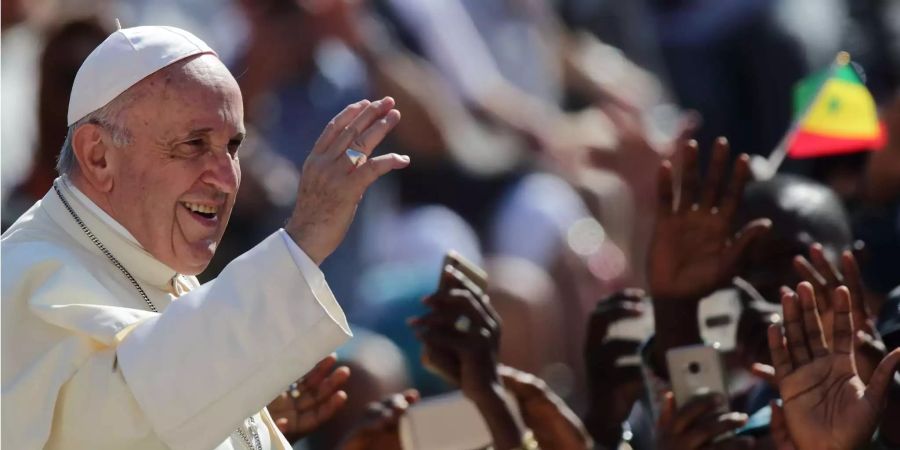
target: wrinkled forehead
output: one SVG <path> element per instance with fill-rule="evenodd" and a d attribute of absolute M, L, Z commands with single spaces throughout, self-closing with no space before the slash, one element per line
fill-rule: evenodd
<path fill-rule="evenodd" d="M 215 93 L 222 96 L 235 97 L 240 98 L 240 90 L 236 81 L 225 65 L 215 55 L 201 54 L 178 62 L 164 68 L 147 77 L 133 87 L 148 90 L 154 95 L 187 94 L 194 92 L 201 94 L 210 94 Z"/>
<path fill-rule="evenodd" d="M 177 132 L 182 128 L 224 128 L 233 133 L 243 132 L 243 108 L 241 94 L 237 82 L 225 66 L 214 55 L 201 55 L 169 66 L 153 74 L 133 87 L 137 90 L 133 106 L 139 116 L 150 116 L 154 122 L 165 124 L 170 131 Z"/>

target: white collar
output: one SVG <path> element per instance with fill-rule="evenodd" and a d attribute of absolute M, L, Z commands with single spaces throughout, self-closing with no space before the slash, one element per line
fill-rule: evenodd
<path fill-rule="evenodd" d="M 65 185 L 80 202 L 94 214 L 105 224 L 121 235 L 129 241 L 139 247 L 143 248 L 141 245 L 127 229 L 101 208 L 81 191 L 72 183 L 67 175 L 61 175 L 61 180 Z"/>
<path fill-rule="evenodd" d="M 79 243 L 97 254 L 103 254 L 85 233 L 84 228 L 88 228 L 135 278 L 149 282 L 152 286 L 168 292 L 173 287 L 172 282 L 177 274 L 175 270 L 158 260 L 144 249 L 124 227 L 100 209 L 97 205 L 75 189 L 70 182 L 66 182 L 61 176 L 56 183 L 60 190 L 50 189 L 40 203 L 49 216 Z M 83 223 L 73 220 L 73 215 L 77 215 Z M 63 196 L 68 198 L 68 205 L 63 200 Z"/>

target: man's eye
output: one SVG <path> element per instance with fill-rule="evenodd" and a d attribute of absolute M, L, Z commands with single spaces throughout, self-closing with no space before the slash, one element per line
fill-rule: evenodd
<path fill-rule="evenodd" d="M 195 139 L 185 142 L 185 144 L 186 144 L 193 147 L 201 147 L 205 145 L 204 141 L 201 139 Z"/>

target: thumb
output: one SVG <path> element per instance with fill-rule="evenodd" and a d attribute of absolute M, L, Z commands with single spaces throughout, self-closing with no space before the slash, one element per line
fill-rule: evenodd
<path fill-rule="evenodd" d="M 773 387 L 777 389 L 778 385 L 775 370 L 773 366 L 761 363 L 753 363 L 751 368 L 751 372 L 758 377 L 762 379 L 768 384 Z"/>
<path fill-rule="evenodd" d="M 393 153 L 382 155 L 368 160 L 354 171 L 355 180 L 361 194 L 373 183 L 379 178 L 392 170 L 406 168 L 410 163 L 410 158 L 405 155 L 400 155 Z"/>
<path fill-rule="evenodd" d="M 889 353 L 878 365 L 871 377 L 865 392 L 864 397 L 873 405 L 878 405 L 880 410 L 886 400 L 886 393 L 890 382 L 892 382 L 894 373 L 900 364 L 900 347 Z"/>

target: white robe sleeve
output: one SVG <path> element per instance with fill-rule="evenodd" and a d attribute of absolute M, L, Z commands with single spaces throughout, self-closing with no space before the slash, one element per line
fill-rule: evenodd
<path fill-rule="evenodd" d="M 343 312 L 330 291 L 320 270 L 292 241 L 286 240 L 284 230 L 274 234 L 227 266 L 218 278 L 181 297 L 170 305 L 163 314 L 146 320 L 135 326 L 118 347 L 116 354 L 124 379 L 155 434 L 173 449 L 213 448 L 230 434 L 244 418 L 258 411 L 286 387 L 347 340 L 351 334 Z"/>

